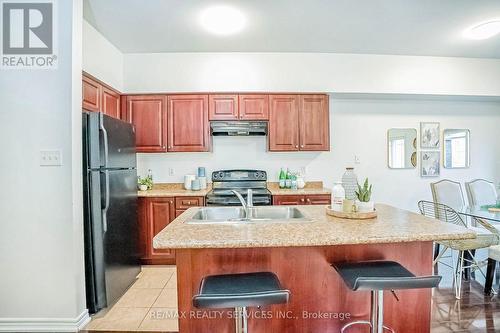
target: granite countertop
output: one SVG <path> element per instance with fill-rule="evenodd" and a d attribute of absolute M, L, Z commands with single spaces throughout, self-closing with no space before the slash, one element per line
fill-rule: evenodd
<path fill-rule="evenodd" d="M 352 220 L 336 218 L 326 215 L 324 206 L 294 206 L 301 210 L 305 216 L 313 220 L 312 222 L 291 222 L 283 221 L 230 224 L 186 224 L 185 221 L 190 219 L 200 208 L 191 208 L 177 218 L 158 234 L 153 241 L 154 248 L 236 248 L 263 247 L 293 247 L 356 244 L 391 243 L 421 241 L 432 241 L 458 239 L 470 239 L 476 237 L 474 232 L 462 227 L 428 218 L 421 215 L 387 205 L 377 203 L 378 218 L 369 220 Z"/>
<path fill-rule="evenodd" d="M 305 187 L 302 189 L 293 190 L 291 189 L 279 189 L 279 183 L 275 182 L 268 182 L 267 186 L 272 195 L 303 195 L 326 194 L 331 194 L 331 190 L 323 186 L 323 182 L 319 181 L 314 181 L 310 182 L 307 182 Z"/>
<path fill-rule="evenodd" d="M 158 184 L 154 184 L 152 190 L 142 191 L 138 191 L 138 197 L 163 197 L 186 196 L 205 196 L 211 190 L 211 186 L 212 185 L 208 184 L 206 189 L 195 191 L 191 190 L 187 190 L 183 188 L 183 184 L 179 183 L 160 183 Z"/>
<path fill-rule="evenodd" d="M 197 191 L 185 190 L 182 183 L 157 183 L 159 184 L 154 184 L 153 189 L 146 191 L 138 191 L 138 197 L 162 197 L 185 196 L 205 196 L 211 189 L 211 184 L 207 184 L 207 189 Z M 307 182 L 305 188 L 296 190 L 286 189 L 280 189 L 278 183 L 274 182 L 270 182 L 267 184 L 268 188 L 272 195 L 304 195 L 325 194 L 329 194 L 332 192 L 328 189 L 323 187 L 323 183 L 318 181 L 319 182 Z"/>

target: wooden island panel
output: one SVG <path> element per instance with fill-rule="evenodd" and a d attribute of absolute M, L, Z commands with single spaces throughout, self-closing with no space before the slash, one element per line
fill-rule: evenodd
<path fill-rule="evenodd" d="M 234 332 L 234 320 L 228 316 L 228 310 L 222 318 L 194 318 L 193 314 L 201 310 L 192 307 L 192 298 L 198 291 L 202 277 L 209 275 L 264 271 L 274 272 L 279 278 L 283 286 L 291 291 L 291 298 L 288 304 L 265 307 L 260 310 L 254 308 L 250 309 L 253 315 L 267 313 L 255 311 L 277 311 L 287 315 L 283 318 L 249 319 L 249 332 L 321 333 L 326 332 L 339 332 L 341 327 L 352 320 L 369 320 L 370 304 L 370 292 L 364 291 L 355 292 L 348 290 L 339 276 L 329 264 L 335 262 L 384 259 L 397 261 L 417 275 L 432 275 L 432 241 L 420 242 L 302 247 L 223 249 L 176 249 L 177 262 L 179 311 L 186 314 L 185 318 L 181 316 L 179 320 L 180 333 L 217 332 L 217 333 Z M 430 332 L 431 306 L 431 289 L 397 291 L 399 302 L 387 291 L 384 296 L 385 324 L 391 327 L 397 332 Z M 343 320 L 333 319 L 303 318 L 303 311 L 313 314 L 324 313 L 351 313 L 350 318 Z M 348 333 L 367 332 L 366 327 L 352 327 Z"/>

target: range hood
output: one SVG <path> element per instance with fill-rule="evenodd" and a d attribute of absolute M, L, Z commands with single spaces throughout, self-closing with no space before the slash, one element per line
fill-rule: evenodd
<path fill-rule="evenodd" d="M 267 126 L 268 126 L 266 121 L 210 121 L 211 135 L 216 136 L 267 136 Z"/>

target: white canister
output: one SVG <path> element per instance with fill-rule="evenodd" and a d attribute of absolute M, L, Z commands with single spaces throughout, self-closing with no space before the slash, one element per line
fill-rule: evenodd
<path fill-rule="evenodd" d="M 203 177 L 198 177 L 200 184 L 200 189 L 206 189 L 207 187 L 207 181 L 206 177 L 202 176 Z"/>
<path fill-rule="evenodd" d="M 332 190 L 331 199 L 331 204 L 332 210 L 342 212 L 343 210 L 343 203 L 346 197 L 345 196 L 345 190 L 342 184 L 342 182 L 338 181 L 340 182 L 335 182 Z"/>
<path fill-rule="evenodd" d="M 303 176 L 297 176 L 297 185 L 298 189 L 303 189 L 305 187 L 306 183 Z"/>
<path fill-rule="evenodd" d="M 184 176 L 184 188 L 187 190 L 191 190 L 192 182 L 192 181 L 196 179 L 196 176 L 192 174 L 188 174 Z"/>

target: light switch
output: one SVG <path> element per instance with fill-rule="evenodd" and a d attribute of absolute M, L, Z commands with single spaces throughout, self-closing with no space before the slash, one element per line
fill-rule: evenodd
<path fill-rule="evenodd" d="M 62 166 L 62 154 L 60 150 L 41 150 L 40 153 L 40 166 Z"/>
<path fill-rule="evenodd" d="M 361 163 L 360 158 L 360 156 L 359 155 L 355 155 L 354 158 L 354 162 L 355 164 L 359 164 Z"/>
<path fill-rule="evenodd" d="M 174 168 L 169 168 L 168 170 L 169 176 L 174 176 L 175 173 Z"/>

